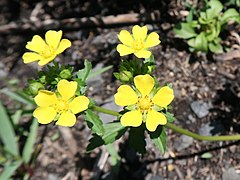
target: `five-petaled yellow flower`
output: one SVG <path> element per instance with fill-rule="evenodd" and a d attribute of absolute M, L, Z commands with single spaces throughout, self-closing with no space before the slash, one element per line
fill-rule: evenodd
<path fill-rule="evenodd" d="M 122 106 L 130 106 L 134 109 L 122 115 L 121 119 L 120 119 L 122 126 L 127 126 L 138 127 L 144 122 L 146 123 L 146 127 L 149 131 L 154 132 L 158 125 L 166 125 L 167 121 L 166 117 L 162 113 L 158 111 L 166 107 L 171 103 L 174 98 L 174 93 L 172 89 L 167 86 L 160 88 L 154 95 L 154 87 L 155 83 L 153 78 L 149 74 L 144 75 L 139 75 L 134 78 L 134 83 L 136 88 L 135 92 L 129 85 L 122 85 L 119 87 L 117 92 L 114 96 L 116 104 Z"/>
<path fill-rule="evenodd" d="M 157 33 L 153 32 L 148 35 L 147 34 L 147 30 L 148 32 L 147 26 L 139 27 L 141 26 L 135 25 L 132 29 L 132 35 L 126 30 L 121 30 L 118 36 L 119 40 L 124 44 L 120 44 L 117 46 L 117 50 L 120 54 L 120 56 L 123 56 L 134 53 L 134 55 L 138 57 L 139 58 L 148 58 L 151 56 L 151 52 L 147 50 L 149 48 L 157 45 L 160 44 L 159 36 Z"/>
<path fill-rule="evenodd" d="M 71 46 L 71 42 L 67 39 L 62 39 L 61 41 L 62 35 L 62 30 L 58 31 L 50 30 L 46 32 L 45 37 L 46 42 L 38 35 L 33 36 L 33 37 L 31 41 L 27 43 L 26 48 L 34 52 L 28 52 L 24 53 L 22 57 L 24 63 L 28 63 L 32 62 L 37 61 L 39 60 L 38 65 L 42 66 L 48 63 L 54 59 L 57 55 L 63 52 L 63 51 Z"/>
<path fill-rule="evenodd" d="M 73 126 L 76 122 L 76 118 L 75 114 L 76 114 L 83 111 L 87 109 L 89 104 L 89 99 L 85 96 L 79 96 L 75 97 L 75 95 L 77 88 L 77 82 L 74 81 L 60 80 L 57 86 L 57 93 L 45 90 L 40 90 L 37 95 L 34 99 L 36 103 L 39 107 L 33 112 L 33 116 L 38 119 L 38 122 L 42 124 L 46 124 L 50 123 L 54 120 L 57 120 L 56 124 L 62 126 Z"/>

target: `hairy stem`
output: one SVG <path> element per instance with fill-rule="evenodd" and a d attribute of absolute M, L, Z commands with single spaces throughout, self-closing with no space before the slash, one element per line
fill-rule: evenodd
<path fill-rule="evenodd" d="M 223 141 L 236 140 L 240 140 L 240 135 L 235 135 L 217 136 L 204 136 L 194 133 L 183 128 L 177 126 L 171 123 L 167 123 L 165 126 L 172 130 L 177 132 L 181 134 L 183 134 L 191 137 L 195 139 L 209 141 Z M 103 108 L 98 106 L 94 106 L 93 109 L 96 111 L 107 114 L 115 116 L 119 116 L 120 114 L 116 111 L 111 110 Z"/>

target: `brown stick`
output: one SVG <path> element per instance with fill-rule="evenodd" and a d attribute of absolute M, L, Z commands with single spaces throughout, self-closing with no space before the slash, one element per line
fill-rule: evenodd
<path fill-rule="evenodd" d="M 112 15 L 104 17 L 92 17 L 86 18 L 88 17 L 80 18 L 71 18 L 59 20 L 51 19 L 46 20 L 42 21 L 38 21 L 18 22 L 12 22 L 8 24 L 0 26 L 0 34 L 8 34 L 13 32 L 18 33 L 25 31 L 35 31 L 53 29 L 61 29 L 76 30 L 86 28 L 108 27 L 120 25 L 136 24 L 141 22 L 146 23 L 150 23 L 159 22 L 160 18 L 160 15 L 158 11 L 156 11 L 151 13 L 145 14 L 132 13 L 128 14 L 122 14 L 115 16 Z"/>

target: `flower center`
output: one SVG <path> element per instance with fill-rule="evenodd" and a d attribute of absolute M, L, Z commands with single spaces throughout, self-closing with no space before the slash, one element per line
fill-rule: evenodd
<path fill-rule="evenodd" d="M 44 57 L 44 58 L 48 58 L 54 55 L 55 51 L 53 47 L 51 46 L 45 45 L 45 47 L 43 51 L 42 51 L 40 55 Z"/>
<path fill-rule="evenodd" d="M 69 104 L 67 103 L 68 102 L 62 99 L 59 99 L 57 103 L 55 105 L 55 110 L 60 113 L 61 113 L 68 110 L 69 108 Z"/>
<path fill-rule="evenodd" d="M 151 108 L 153 105 L 153 103 L 151 99 L 147 96 L 143 97 L 142 97 L 138 99 L 137 106 L 139 108 L 142 113 L 144 113 L 146 111 L 151 110 Z"/>
<path fill-rule="evenodd" d="M 138 50 L 144 49 L 144 41 L 141 39 L 136 39 L 133 43 L 133 49 L 136 51 L 140 51 Z"/>

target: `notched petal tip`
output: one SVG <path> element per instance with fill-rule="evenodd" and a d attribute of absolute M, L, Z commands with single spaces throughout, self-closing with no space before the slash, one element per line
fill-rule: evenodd
<path fill-rule="evenodd" d="M 125 106 L 135 104 L 137 102 L 138 98 L 135 91 L 128 85 L 121 85 L 118 89 L 116 94 L 114 95 L 115 103 L 120 106 Z"/>
<path fill-rule="evenodd" d="M 59 81 L 57 87 L 58 92 L 59 92 L 63 99 L 68 100 L 74 96 L 76 92 L 77 88 L 78 85 L 76 81 L 68 81 L 64 79 L 63 79 Z"/>

